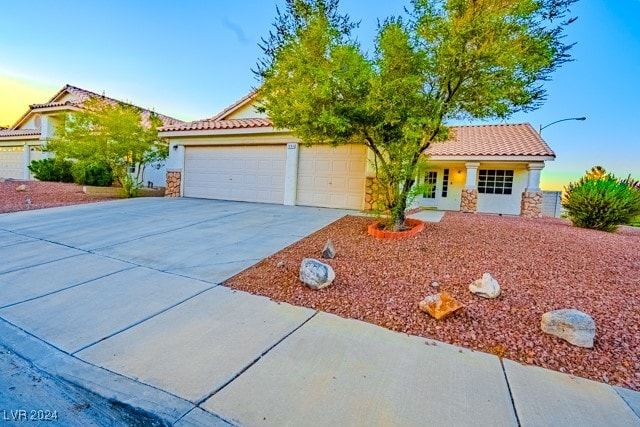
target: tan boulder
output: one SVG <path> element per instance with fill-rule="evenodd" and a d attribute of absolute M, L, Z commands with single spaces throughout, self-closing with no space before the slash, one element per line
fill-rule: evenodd
<path fill-rule="evenodd" d="M 17 186 L 15 190 L 19 192 L 23 192 L 27 190 L 27 186 L 24 184 L 20 184 L 22 185 Z"/>
<path fill-rule="evenodd" d="M 427 313 L 438 320 L 448 317 L 465 306 L 456 300 L 447 292 L 443 292 L 433 295 L 426 296 L 424 300 L 420 301 L 419 306 L 420 310 Z"/>

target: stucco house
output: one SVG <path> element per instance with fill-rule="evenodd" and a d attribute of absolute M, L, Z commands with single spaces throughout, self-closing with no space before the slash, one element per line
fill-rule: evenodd
<path fill-rule="evenodd" d="M 375 175 L 371 163 L 372 155 L 364 145 L 345 145 L 334 148 L 323 145 L 307 147 L 286 130 L 275 129 L 268 117 L 256 111 L 251 93 L 213 117 L 203 120 L 162 127 L 158 132 L 170 142 L 170 153 L 167 162 L 167 196 L 178 196 L 365 210 L 370 209 Z M 432 191 L 417 199 L 414 204 L 442 210 L 494 213 L 535 217 L 541 215 L 542 195 L 540 188 L 540 175 L 546 161 L 554 160 L 555 154 L 530 124 L 506 124 L 502 125 L 455 126 L 455 139 L 432 145 L 428 152 L 430 169 L 418 179 L 434 184 Z"/>
<path fill-rule="evenodd" d="M 83 103 L 90 98 L 95 97 L 103 99 L 111 103 L 118 103 L 123 102 L 105 96 L 70 85 L 65 85 L 47 102 L 43 104 L 32 104 L 26 112 L 8 129 L 0 128 L 0 178 L 9 178 L 25 180 L 34 179 L 27 167 L 32 160 L 38 160 L 47 155 L 42 153 L 42 148 L 46 143 L 48 139 L 54 136 L 56 126 L 60 124 L 66 113 L 82 109 Z M 149 166 L 145 171 L 144 181 L 153 181 L 156 186 L 165 186 L 166 170 L 163 166 L 158 169 Z M 180 120 L 156 113 L 165 126 L 184 124 Z M 141 109 L 143 121 L 147 119 L 152 112 L 146 109 Z"/>

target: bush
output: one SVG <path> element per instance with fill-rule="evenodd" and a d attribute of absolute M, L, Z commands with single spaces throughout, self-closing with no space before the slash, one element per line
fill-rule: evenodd
<path fill-rule="evenodd" d="M 123 197 L 131 198 L 140 196 L 141 189 L 140 183 L 137 182 L 130 174 L 126 174 L 122 182 L 122 193 Z"/>
<path fill-rule="evenodd" d="M 569 218 L 575 226 L 612 232 L 616 230 L 618 225 L 631 223 L 636 217 L 640 216 L 640 191 L 609 174 L 598 178 L 585 178 L 575 184 L 570 184 L 565 190 L 562 205 L 567 211 Z"/>
<path fill-rule="evenodd" d="M 41 181 L 64 182 L 74 182 L 74 179 L 71 170 L 73 163 L 66 160 L 60 160 L 53 158 L 46 158 L 48 159 L 34 160 L 28 165 L 28 169 L 33 173 L 35 178 Z"/>
<path fill-rule="evenodd" d="M 111 168 L 107 164 L 96 162 L 92 162 L 78 161 L 72 165 L 72 172 L 74 180 L 77 184 L 83 185 L 100 186 L 107 187 L 112 185 L 114 178 Z"/>

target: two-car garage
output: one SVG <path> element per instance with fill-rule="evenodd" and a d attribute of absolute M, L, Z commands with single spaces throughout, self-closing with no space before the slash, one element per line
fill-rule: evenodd
<path fill-rule="evenodd" d="M 350 144 L 333 147 L 328 144 L 309 146 L 303 144 L 288 130 L 274 127 L 270 119 L 254 105 L 254 92 L 209 119 L 160 128 L 160 136 L 167 139 L 172 147 L 166 163 L 168 195 L 227 200 L 353 209 L 363 209 L 364 205 L 367 168 L 367 150 L 364 145 Z"/>
<path fill-rule="evenodd" d="M 190 197 L 256 202 L 285 203 L 285 189 L 287 185 L 295 185 L 295 204 L 299 205 L 357 209 L 363 209 L 365 185 L 366 151 L 365 147 L 360 145 L 347 145 L 334 148 L 330 146 L 319 145 L 310 147 L 303 146 L 297 147 L 295 155 L 287 155 L 289 144 L 282 143 L 270 145 L 186 146 L 184 151 L 183 178 L 183 196 Z M 296 177 L 287 176 L 287 170 L 293 170 Z M 288 167 L 287 162 L 295 162 L 295 168 Z"/>

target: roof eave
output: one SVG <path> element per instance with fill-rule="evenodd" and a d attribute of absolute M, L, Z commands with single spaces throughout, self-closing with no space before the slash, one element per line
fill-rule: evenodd
<path fill-rule="evenodd" d="M 437 161 L 465 161 L 488 162 L 508 161 L 511 162 L 530 162 L 551 161 L 555 160 L 555 155 L 430 155 L 428 160 Z"/>
<path fill-rule="evenodd" d="M 209 119 L 213 121 L 219 120 L 223 120 L 231 114 L 236 111 L 240 109 L 249 103 L 255 98 L 257 92 L 258 91 L 254 90 L 221 111 Z"/>
<path fill-rule="evenodd" d="M 8 142 L 15 143 L 15 141 L 33 140 L 37 140 L 39 141 L 41 136 L 40 134 L 36 134 L 34 135 L 23 135 L 1 136 L 0 134 L 0 144 L 1 146 L 3 142 Z"/>
<path fill-rule="evenodd" d="M 264 134 L 290 134 L 289 130 L 276 129 L 270 126 L 263 126 L 265 127 L 242 128 L 216 129 L 206 129 L 184 130 L 159 130 L 159 136 L 166 138 L 189 137 L 225 136 L 231 135 Z"/>

